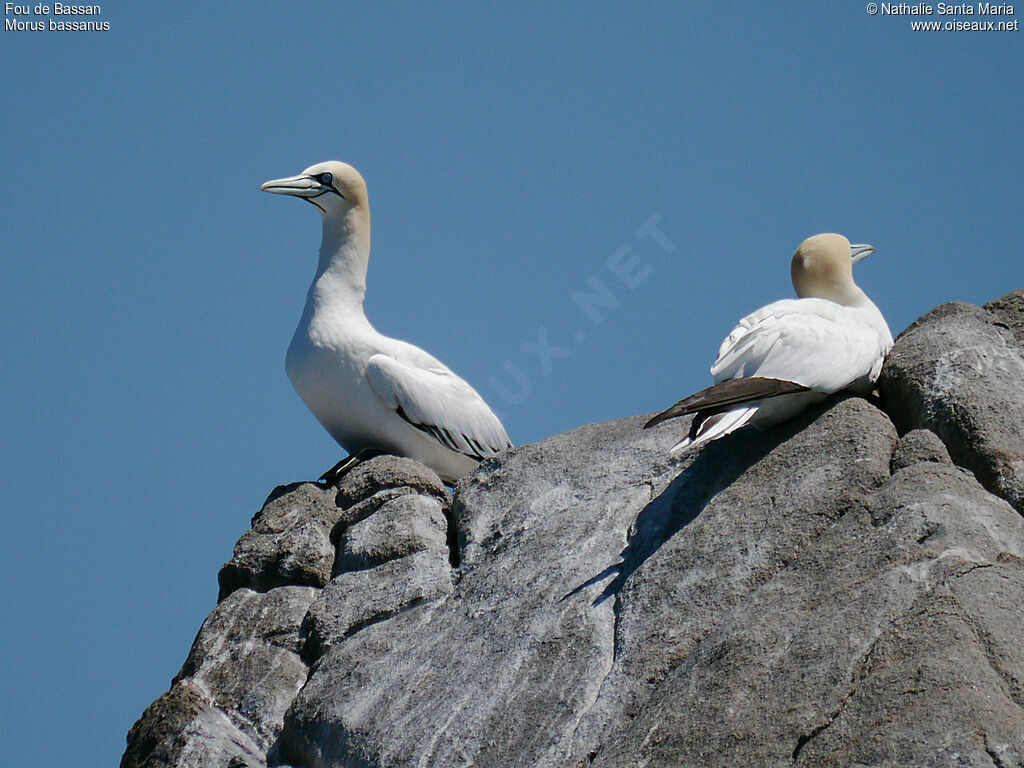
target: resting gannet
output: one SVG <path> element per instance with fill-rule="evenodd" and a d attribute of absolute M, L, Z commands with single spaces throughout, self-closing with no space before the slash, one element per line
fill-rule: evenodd
<path fill-rule="evenodd" d="M 839 234 L 818 234 L 801 243 L 791 261 L 792 282 L 799 298 L 776 301 L 743 318 L 721 345 L 717 358 L 710 370 L 716 384 L 682 400 L 651 419 L 645 429 L 680 415 L 695 413 L 688 436 L 672 447 L 673 453 L 717 439 L 748 424 L 763 428 L 781 423 L 837 391 L 850 390 L 865 396 L 870 393 L 894 339 L 880 310 L 853 281 L 852 265 L 875 251 L 871 245 L 853 244 Z"/>
<path fill-rule="evenodd" d="M 355 463 L 374 454 L 386 453 L 413 458 L 430 467 L 446 482 L 451 484 L 475 468 L 482 459 L 512 447 L 504 427 L 477 392 L 434 357 L 414 345 L 382 335 L 370 325 L 363 308 L 370 243 L 370 217 L 366 184 L 360 174 L 348 164 L 332 161 L 310 166 L 299 175 L 265 182 L 260 190 L 303 198 L 318 208 L 322 217 L 322 236 L 318 266 L 303 311 L 286 355 L 286 372 L 299 396 L 326 430 L 351 455 L 320 478 L 330 483 Z"/>

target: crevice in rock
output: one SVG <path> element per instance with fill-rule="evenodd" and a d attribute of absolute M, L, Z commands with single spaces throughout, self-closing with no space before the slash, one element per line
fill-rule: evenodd
<path fill-rule="evenodd" d="M 572 752 L 577 733 L 582 723 L 601 699 L 606 684 L 615 668 L 615 664 L 618 657 L 620 623 L 621 599 L 617 593 L 613 599 L 612 613 L 611 651 L 608 655 L 606 667 L 599 683 L 595 683 L 593 696 L 580 710 L 565 742 L 569 751 Z M 599 750 L 595 750 L 590 753 L 589 762 L 593 762 Z"/>
<path fill-rule="evenodd" d="M 447 523 L 446 534 L 446 542 L 448 550 L 448 558 L 451 569 L 456 570 L 460 567 L 461 559 L 458 538 L 458 531 L 456 522 L 453 511 L 453 504 L 448 504 L 443 507 L 443 512 Z"/>
<path fill-rule="evenodd" d="M 409 557 L 416 553 L 402 552 L 395 552 L 385 557 L 375 558 L 361 563 L 357 566 L 334 570 L 332 579 L 342 575 L 357 574 L 369 572 L 388 564 Z"/>
<path fill-rule="evenodd" d="M 956 608 L 954 614 L 970 631 L 989 666 L 998 677 L 1005 696 L 1020 708 L 1024 710 L 1024 694 L 1019 690 L 1016 682 L 1011 675 L 1001 668 L 994 659 L 996 655 L 992 646 L 992 641 L 978 627 L 954 593 L 950 590 L 950 597 Z M 992 567 L 992 564 L 979 564 L 955 576 L 959 579 L 980 568 Z"/>
<path fill-rule="evenodd" d="M 295 653 L 294 643 L 288 641 L 297 638 L 297 628 L 290 627 L 267 633 L 263 638 L 272 646 L 291 652 Z"/>
<path fill-rule="evenodd" d="M 340 637 L 332 642 L 344 642 L 367 628 L 384 622 L 425 604 L 444 599 L 431 597 L 417 596 L 402 604 L 376 613 L 352 624 Z M 301 633 L 303 640 L 299 653 L 300 657 L 309 669 L 307 676 L 307 683 L 319 661 L 332 648 L 332 643 L 325 643 L 311 623 L 309 613 L 302 622 Z"/>
<path fill-rule="evenodd" d="M 601 699 L 606 684 L 615 668 L 615 664 L 619 657 L 621 638 L 621 621 L 623 606 L 622 594 L 618 591 L 612 594 L 611 650 L 608 659 L 608 663 L 600 682 L 596 684 L 594 696 L 580 711 L 566 741 L 570 750 L 572 750 L 579 727 Z M 562 597 L 560 603 L 575 594 L 616 572 L 617 566 L 611 566 L 574 589 Z M 644 503 L 643 508 L 647 507 L 655 496 L 655 481 L 665 475 L 659 475 L 658 477 L 638 482 L 635 487 L 645 486 L 647 490 L 647 499 Z M 635 531 L 635 521 L 625 530 L 626 538 L 623 552 L 628 548 Z M 600 747 L 589 752 L 587 759 L 588 763 L 593 763 L 599 753 Z"/>
<path fill-rule="evenodd" d="M 287 768 L 313 768 L 303 744 L 290 737 L 287 714 L 284 727 L 275 741 L 267 751 L 266 762 L 268 766 L 287 766 Z"/>
<path fill-rule="evenodd" d="M 226 588 L 222 586 L 218 595 L 217 604 L 221 603 L 238 589 L 248 589 L 260 594 L 266 594 L 276 589 L 284 587 L 310 587 L 318 589 L 322 589 L 327 585 L 320 579 L 310 575 L 308 578 L 296 577 L 291 578 L 278 575 L 265 575 L 251 581 L 244 581 L 240 579 L 233 582 Z"/>
<path fill-rule="evenodd" d="M 922 545 L 929 539 L 937 535 L 942 535 L 945 531 L 945 526 L 937 522 L 929 520 L 925 522 L 924 532 L 916 540 L 917 545 Z"/>
<path fill-rule="evenodd" d="M 983 733 L 982 736 L 984 750 L 994 764 L 995 768 L 1020 768 L 1020 765 L 1014 766 L 1004 760 L 1002 756 L 993 748 L 989 741 L 987 733 Z"/>
<path fill-rule="evenodd" d="M 381 623 L 407 611 L 411 610 L 427 602 L 425 598 L 421 597 L 417 597 L 393 610 L 383 612 L 356 623 L 344 633 L 343 639 L 347 640 L 359 632 L 368 627 Z"/>
<path fill-rule="evenodd" d="M 620 588 L 613 593 L 612 612 L 612 663 L 609 669 L 609 674 L 620 654 L 621 634 L 621 622 L 624 606 Z M 626 530 L 626 541 L 623 552 L 629 552 L 637 527 L 637 519 Z M 641 515 L 655 499 L 654 480 L 646 482 L 648 493 L 648 498 L 641 511 Z M 674 485 L 673 481 L 663 493 L 670 489 Z M 621 569 L 616 576 L 616 580 L 621 576 Z"/>
<path fill-rule="evenodd" d="M 336 546 L 339 539 L 346 529 L 359 523 L 377 513 L 383 506 L 396 499 L 406 496 L 422 496 L 437 500 L 443 509 L 447 511 L 452 506 L 452 498 L 446 488 L 438 481 L 438 488 L 412 477 L 407 477 L 408 482 L 404 484 L 367 485 L 363 483 L 356 483 L 357 488 L 348 488 L 343 485 L 338 487 L 334 502 L 340 513 L 339 517 L 330 534 L 331 541 Z M 413 466 L 418 466 L 411 459 L 397 459 Z M 380 461 L 385 458 L 394 459 L 394 457 L 380 457 L 372 461 Z M 420 465 L 424 471 L 430 471 Z"/>
<path fill-rule="evenodd" d="M 866 651 L 854 668 L 849 688 L 834 710 L 828 716 L 825 721 L 807 733 L 800 736 L 792 754 L 792 759 L 795 764 L 805 746 L 827 729 L 839 716 L 845 707 L 857 692 L 861 684 L 870 672 L 871 659 L 880 640 L 898 619 L 898 616 L 890 619 L 874 638 Z"/>
<path fill-rule="evenodd" d="M 347 529 L 367 519 L 380 510 L 384 505 L 393 500 L 409 495 L 414 495 L 418 493 L 411 488 L 404 487 L 400 488 L 384 488 L 372 494 L 345 505 L 340 493 L 334 501 L 342 514 L 330 532 L 330 542 L 337 548 L 339 542 Z"/>

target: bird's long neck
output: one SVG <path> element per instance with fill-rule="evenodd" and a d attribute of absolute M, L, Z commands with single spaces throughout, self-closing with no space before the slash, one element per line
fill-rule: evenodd
<path fill-rule="evenodd" d="M 868 306 L 875 306 L 866 295 L 853 281 L 846 284 L 839 284 L 833 287 L 830 298 L 834 301 L 845 306 L 858 308 Z"/>
<path fill-rule="evenodd" d="M 829 295 L 823 297 L 847 307 L 860 310 L 863 314 L 864 319 L 874 327 L 882 338 L 887 338 L 890 345 L 892 341 L 891 333 L 882 313 L 862 289 L 850 280 L 849 282 L 840 286 L 836 286 Z"/>
<path fill-rule="evenodd" d="M 873 304 L 866 294 L 853 282 L 852 277 L 834 276 L 825 276 L 802 273 L 795 273 L 793 279 L 794 288 L 799 298 L 817 298 L 826 299 L 847 307 L 860 307 Z"/>
<path fill-rule="evenodd" d="M 361 310 L 366 288 L 366 278 L 370 246 L 370 229 L 369 212 L 360 207 L 353 207 L 342 216 L 323 215 L 323 230 L 317 272 L 311 288 L 311 296 L 318 305 L 341 305 Z"/>

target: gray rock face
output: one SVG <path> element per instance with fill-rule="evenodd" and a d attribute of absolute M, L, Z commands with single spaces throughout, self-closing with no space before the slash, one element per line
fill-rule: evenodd
<path fill-rule="evenodd" d="M 685 418 L 643 432 L 644 417 L 589 425 L 487 461 L 449 497 L 435 475 L 413 461 L 382 456 L 356 468 L 333 490 L 302 484 L 273 495 L 221 574 L 222 602 L 207 620 L 177 680 L 132 729 L 123 766 L 478 766 L 878 766 L 1024 766 L 1024 518 L 1014 509 L 1021 430 L 1013 427 L 1022 379 L 1006 380 L 1022 357 L 1015 329 L 1024 327 L 1024 293 L 986 306 L 946 305 L 922 318 L 898 339 L 884 371 L 882 410 L 862 398 L 836 397 L 777 430 L 738 433 L 676 460 L 666 451 L 688 427 Z"/>
<path fill-rule="evenodd" d="M 281 730 L 285 712 L 310 675 L 306 659 L 315 660 L 325 648 L 360 627 L 451 591 L 452 580 L 447 539 L 448 496 L 442 483 L 427 468 L 404 458 L 382 457 L 350 472 L 335 489 L 306 482 L 276 489 L 237 544 L 232 558 L 220 571 L 220 603 L 203 624 L 184 665 L 167 692 L 151 705 L 131 730 L 121 768 L 263 768 Z"/>
<path fill-rule="evenodd" d="M 339 500 L 350 505 L 335 530 L 337 549 L 333 578 L 311 609 L 303 629 L 307 639 L 303 655 L 312 662 L 363 628 L 416 606 L 448 595 L 452 590 L 452 572 L 448 547 L 447 494 L 435 477 L 431 483 L 416 482 L 424 468 L 407 459 L 380 457 L 362 466 L 342 482 L 338 495 Z"/>
<path fill-rule="evenodd" d="M 397 618 L 367 626 L 324 654 L 290 711 L 281 737 L 279 759 L 294 765 L 484 765 L 517 765 L 548 753 L 565 755 L 573 724 L 600 686 L 612 645 L 613 603 L 590 606 L 602 587 L 597 583 L 571 594 L 618 560 L 631 521 L 651 498 L 651 466 L 667 470 L 670 436 L 641 432 L 639 418 L 608 425 L 594 425 L 521 449 L 501 462 L 490 462 L 459 490 L 455 512 L 463 551 L 458 583 L 445 601 L 417 604 Z M 332 734 L 328 739 L 310 738 L 313 733 Z M 565 472 L 570 461 L 579 474 Z M 587 514 L 573 512 L 584 504 Z"/>
<path fill-rule="evenodd" d="M 728 613 L 654 691 L 635 719 L 598 754 L 595 766 L 758 765 L 991 765 L 990 754 L 999 753 L 1008 766 L 1024 761 L 1024 714 L 1019 677 L 1024 668 L 1020 599 L 1012 597 L 1024 584 L 1020 558 L 1024 541 L 1020 518 L 1006 503 L 987 494 L 972 478 L 949 465 L 921 463 L 902 469 L 862 500 Z"/>
<path fill-rule="evenodd" d="M 933 433 L 925 429 L 916 429 L 905 434 L 898 443 L 894 451 L 891 463 L 891 471 L 894 473 L 900 469 L 922 462 L 934 462 L 944 464 L 953 464 L 948 451 L 940 439 Z"/>
<path fill-rule="evenodd" d="M 133 766 L 186 766 L 198 768 L 259 768 L 266 765 L 265 755 L 280 731 L 284 712 L 306 679 L 307 670 L 299 655 L 299 626 L 318 590 L 309 587 L 285 586 L 262 594 L 242 587 L 223 600 L 204 622 L 185 664 L 173 682 L 171 690 L 147 709 L 128 735 L 128 747 L 121 762 L 122 768 Z"/>
<path fill-rule="evenodd" d="M 1024 327 L 1024 292 L 1018 291 L 988 305 L 991 310 L 958 303 L 944 304 L 918 320 L 900 336 L 885 363 L 879 384 L 888 411 L 900 432 L 920 428 L 929 429 L 942 439 L 955 463 L 970 469 L 987 489 L 1000 496 L 1024 515 L 1024 346 L 1019 335 Z"/>
<path fill-rule="evenodd" d="M 259 591 L 265 591 L 281 585 L 304 585 L 322 587 L 329 581 L 335 553 L 329 534 L 341 515 L 331 492 L 313 483 L 301 483 L 276 489 L 252 522 L 252 528 L 236 544 L 233 557 L 220 569 L 219 578 L 221 600 L 239 587 L 247 587 Z"/>
<path fill-rule="evenodd" d="M 1019 344 L 1024 347 L 1024 289 L 1020 289 L 984 305 L 984 309 L 988 311 L 997 317 L 997 323 L 1003 323 L 1013 332 Z"/>

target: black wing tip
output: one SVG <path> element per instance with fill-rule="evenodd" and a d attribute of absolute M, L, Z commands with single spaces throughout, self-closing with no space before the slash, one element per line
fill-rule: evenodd
<path fill-rule="evenodd" d="M 648 420 L 642 429 L 648 429 L 659 424 L 671 419 L 697 412 L 703 409 L 703 405 L 694 403 L 695 399 L 705 394 L 707 390 L 702 391 L 677 402 L 668 408 L 660 412 Z"/>
<path fill-rule="evenodd" d="M 644 430 L 649 429 L 671 419 L 685 414 L 678 412 L 674 412 L 676 407 L 674 404 L 673 406 L 657 414 L 648 420 L 643 426 Z"/>
<path fill-rule="evenodd" d="M 395 410 L 398 415 L 410 425 L 425 435 L 430 437 L 443 447 L 477 461 L 482 461 L 503 451 L 514 447 L 510 440 L 506 439 L 506 445 L 500 448 L 494 448 L 461 432 L 451 432 L 446 428 L 431 424 L 414 422 L 400 405 Z M 459 435 L 465 443 L 467 448 L 460 447 L 454 435 Z"/>

